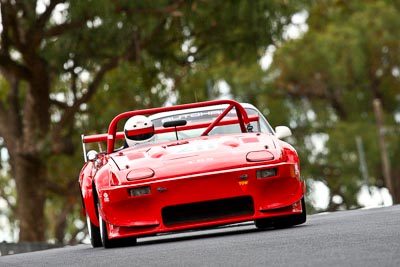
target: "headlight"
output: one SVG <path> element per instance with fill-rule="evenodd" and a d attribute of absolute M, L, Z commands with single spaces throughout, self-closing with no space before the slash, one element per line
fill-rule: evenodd
<path fill-rule="evenodd" d="M 129 189 L 128 191 L 130 196 L 134 196 L 134 197 L 138 196 L 147 195 L 151 193 L 151 191 L 150 186 L 144 186 L 146 187 L 141 187 Z"/>
<path fill-rule="evenodd" d="M 256 177 L 259 178 L 263 178 L 272 177 L 277 175 L 277 168 L 270 168 L 268 169 L 257 170 L 256 173 Z"/>

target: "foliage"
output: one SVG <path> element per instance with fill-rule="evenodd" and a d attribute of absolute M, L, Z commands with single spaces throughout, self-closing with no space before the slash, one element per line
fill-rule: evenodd
<path fill-rule="evenodd" d="M 274 84 L 280 91 L 281 96 L 290 95 L 290 108 L 291 116 L 287 118 L 287 122 L 295 127 L 296 143 L 302 147 L 303 158 L 312 155 L 303 165 L 303 174 L 311 178 L 323 181 L 331 190 L 331 202 L 328 209 L 334 210 L 340 208 L 353 208 L 358 206 L 355 197 L 362 184 L 375 185 L 380 187 L 384 185 L 380 155 L 381 151 L 378 147 L 378 130 L 372 102 L 378 98 L 382 103 L 385 117 L 386 139 L 392 165 L 391 175 L 394 185 L 399 177 L 399 167 L 394 164 L 399 156 L 398 152 L 399 142 L 399 121 L 394 120 L 400 109 L 399 95 L 400 76 L 399 69 L 400 65 L 398 36 L 400 36 L 399 6 L 388 1 L 318 1 L 310 9 L 308 22 L 309 30 L 302 38 L 285 42 L 277 49 L 269 75 L 276 77 Z M 355 139 L 358 135 L 363 142 L 370 176 L 366 182 L 360 176 L 358 154 Z M 400 202 L 400 188 L 398 182 L 391 192 L 395 203 Z M 343 200 L 335 204 L 332 199 L 336 194 Z M 322 150 L 314 147 L 322 142 L 324 145 Z M 319 134 L 326 139 L 319 138 L 312 140 Z"/>
<path fill-rule="evenodd" d="M 161 105 L 173 95 L 180 102 L 206 99 L 209 95 L 205 83 L 214 84 L 228 75 L 232 76 L 232 89 L 239 94 L 247 82 L 240 85 L 248 73 L 234 70 L 254 69 L 255 63 L 270 43 L 279 41 L 285 25 L 290 23 L 290 16 L 305 5 L 303 1 L 214 1 L 202 0 L 112 1 L 102 0 L 70 1 L 66 0 L 30 1 L 2 0 L 1 5 L 0 76 L 0 132 L 9 155 L 10 170 L 5 177 L 14 180 L 17 197 L 17 209 L 14 214 L 20 224 L 20 241 L 42 241 L 46 239 L 66 242 L 62 236 L 68 228 L 70 238 L 75 239 L 73 232 L 81 227 L 68 216 L 75 217 L 78 212 L 79 194 L 74 186 L 82 160 L 80 149 L 80 133 L 105 132 L 109 121 L 115 114 L 125 110 Z M 238 72 L 242 77 L 236 83 Z M 198 90 L 193 99 L 193 90 Z"/>

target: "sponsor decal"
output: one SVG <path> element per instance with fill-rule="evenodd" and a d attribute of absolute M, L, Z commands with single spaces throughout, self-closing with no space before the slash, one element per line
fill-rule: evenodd
<path fill-rule="evenodd" d="M 168 189 L 163 187 L 159 187 L 158 186 L 157 191 L 161 193 L 164 192 L 168 191 Z"/>
<path fill-rule="evenodd" d="M 109 202 L 110 200 L 109 201 L 109 197 L 108 193 L 104 193 L 103 196 L 104 203 L 105 202 Z"/>
<path fill-rule="evenodd" d="M 238 179 L 243 180 L 247 180 L 248 179 L 248 175 L 246 174 L 244 174 L 238 177 L 240 178 Z"/>
<path fill-rule="evenodd" d="M 183 145 L 167 147 L 167 150 L 172 154 L 176 154 L 193 153 L 203 151 L 207 151 L 214 150 L 218 148 L 218 145 L 216 141 L 209 141 L 205 142 L 201 142 L 190 144 L 183 144 Z"/>
<path fill-rule="evenodd" d="M 184 114 L 180 114 L 165 118 L 161 119 L 161 123 L 164 123 L 170 121 L 181 120 L 183 119 L 188 121 L 192 121 L 197 120 L 197 121 L 202 120 L 211 119 L 216 117 L 223 113 L 224 110 L 211 110 L 209 111 L 201 111 L 192 113 Z M 237 116 L 237 114 L 235 110 L 231 110 L 226 116 Z"/>
<path fill-rule="evenodd" d="M 197 159 L 188 161 L 188 164 L 194 164 L 205 163 L 210 162 L 214 160 L 214 158 L 199 158 L 201 159 Z"/>
<path fill-rule="evenodd" d="M 240 181 L 238 182 L 240 187 L 241 187 L 243 191 L 245 191 L 247 187 L 248 183 L 248 181 L 244 180 L 246 181 Z"/>

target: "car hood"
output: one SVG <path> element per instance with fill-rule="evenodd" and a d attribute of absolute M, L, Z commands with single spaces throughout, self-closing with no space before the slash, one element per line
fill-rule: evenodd
<path fill-rule="evenodd" d="M 246 134 L 237 135 L 202 137 L 194 139 L 181 140 L 172 142 L 137 148 L 129 148 L 110 155 L 117 168 L 116 172 L 120 172 L 120 179 L 122 183 L 126 182 L 127 173 L 138 174 L 137 179 L 150 178 L 160 178 L 182 176 L 194 174 L 247 166 L 255 162 L 249 162 L 246 158 L 249 152 L 254 151 L 266 151 L 270 156 L 268 161 L 275 161 L 280 159 L 282 153 L 278 140 L 274 135 L 256 133 L 252 134 Z M 153 176 L 139 175 L 144 173 L 151 174 L 153 171 Z"/>

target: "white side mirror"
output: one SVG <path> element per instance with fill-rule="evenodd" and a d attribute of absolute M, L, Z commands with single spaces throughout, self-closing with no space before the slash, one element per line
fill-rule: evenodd
<path fill-rule="evenodd" d="M 288 137 L 292 135 L 292 133 L 290 129 L 286 126 L 277 126 L 275 129 L 275 136 L 280 139 Z"/>
<path fill-rule="evenodd" d="M 93 161 L 97 159 L 98 153 L 94 150 L 90 150 L 87 154 L 87 158 L 89 161 Z"/>

